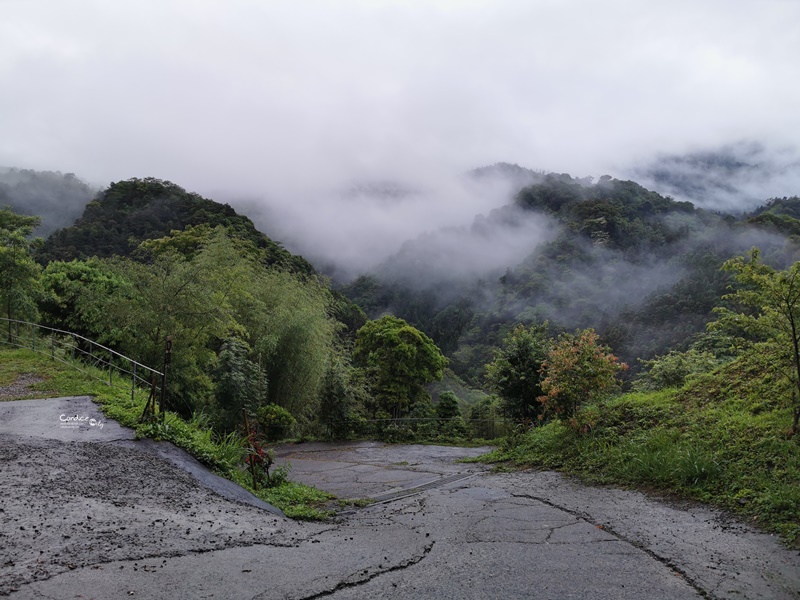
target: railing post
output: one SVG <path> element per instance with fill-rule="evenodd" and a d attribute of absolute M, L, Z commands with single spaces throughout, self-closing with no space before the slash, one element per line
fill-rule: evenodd
<path fill-rule="evenodd" d="M 159 410 L 163 414 L 165 407 L 167 376 L 168 371 L 171 360 L 172 340 L 172 336 L 168 335 L 165 342 L 164 363 L 162 377 L 162 381 Z"/>
<path fill-rule="evenodd" d="M 109 354 L 109 386 L 113 385 L 112 384 L 113 364 L 113 355 L 110 351 Z"/>
<path fill-rule="evenodd" d="M 53 361 L 55 360 L 54 353 L 54 337 L 52 333 L 51 332 L 50 338 L 50 342 L 51 360 Z"/>
<path fill-rule="evenodd" d="M 135 399 L 135 394 L 136 374 L 136 370 L 137 366 L 135 362 L 133 364 L 132 382 L 131 393 L 131 402 L 133 403 Z"/>

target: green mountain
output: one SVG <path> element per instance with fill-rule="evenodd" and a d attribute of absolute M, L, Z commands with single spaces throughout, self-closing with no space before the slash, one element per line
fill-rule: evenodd
<path fill-rule="evenodd" d="M 56 231 L 46 241 L 38 257 L 41 262 L 92 257 L 128 256 L 144 241 L 169 235 L 171 231 L 204 224 L 213 227 L 224 226 L 263 250 L 267 264 L 279 266 L 297 273 L 310 275 L 315 272 L 313 266 L 303 258 L 292 254 L 281 245 L 257 230 L 250 219 L 238 213 L 227 204 L 222 204 L 187 191 L 173 183 L 152 178 L 134 179 L 113 183 L 86 205 L 82 216 L 72 225 Z"/>
<path fill-rule="evenodd" d="M 758 245 L 769 262 L 783 268 L 798 258 L 798 246 L 789 236 L 800 230 L 792 211 L 800 209 L 797 197 L 775 201 L 751 214 L 738 217 L 702 210 L 687 202 L 678 202 L 632 182 L 603 177 L 597 182 L 552 173 L 518 191 L 513 204 L 496 211 L 480 222 L 493 227 L 490 239 L 495 248 L 520 231 L 519 222 L 542 223 L 538 229 L 532 227 L 527 253 L 502 271 L 486 271 L 449 280 L 429 273 L 437 259 L 421 260 L 435 245 L 430 235 L 411 242 L 375 272 L 359 278 L 341 290 L 373 316 L 390 311 L 429 334 L 449 357 L 452 369 L 473 386 L 483 385 L 483 366 L 491 360 L 492 352 L 514 324 L 549 321 L 553 332 L 593 326 L 636 373 L 638 361 L 688 346 L 696 334 L 703 331 L 730 280 L 719 268 L 725 260 Z M 486 244 L 486 227 L 474 227 L 460 239 L 462 264 L 474 262 L 468 247 L 480 239 L 481 254 L 491 253 L 493 246 Z"/>

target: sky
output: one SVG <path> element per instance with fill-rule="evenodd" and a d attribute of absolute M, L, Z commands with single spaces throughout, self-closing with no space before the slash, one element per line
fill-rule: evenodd
<path fill-rule="evenodd" d="M 729 144 L 758 143 L 769 153 L 793 157 L 800 146 L 800 3 L 795 0 L 459 0 L 319 0 L 116 0 L 0 0 L 0 166 L 71 172 L 98 186 L 133 177 L 157 176 L 216 199 L 255 202 L 288 240 L 317 239 L 319 252 L 384 253 L 404 239 L 440 226 L 467 225 L 475 215 L 505 203 L 507 191 L 471 189 L 457 178 L 468 169 L 504 161 L 543 171 L 567 172 L 577 176 L 623 175 L 658 156 L 700 151 Z M 363 199 L 342 199 L 354 182 L 398 182 L 416 192 L 385 211 Z"/>

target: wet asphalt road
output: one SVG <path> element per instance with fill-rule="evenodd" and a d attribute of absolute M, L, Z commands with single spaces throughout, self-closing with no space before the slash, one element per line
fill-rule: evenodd
<path fill-rule="evenodd" d="M 705 507 L 672 505 L 634 492 L 586 487 L 551 472 L 488 473 L 482 466 L 454 462 L 480 450 L 419 446 L 385 446 L 377 443 L 292 445 L 278 448 L 279 460 L 291 462 L 293 478 L 331 491 L 342 497 L 384 500 L 341 516 L 335 523 L 297 523 L 265 510 L 220 487 L 164 450 L 131 440 L 130 432 L 105 420 L 87 398 L 0 403 L 0 592 L 15 598 L 321 598 L 800 598 L 800 555 L 779 546 L 773 538 Z M 60 415 L 69 413 L 105 421 L 104 428 L 83 424 L 71 429 L 62 427 Z"/>

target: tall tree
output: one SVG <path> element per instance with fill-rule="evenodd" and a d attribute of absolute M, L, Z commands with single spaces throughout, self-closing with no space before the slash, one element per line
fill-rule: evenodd
<path fill-rule="evenodd" d="M 11 340 L 11 318 L 23 318 L 36 319 L 37 313 L 34 296 L 40 285 L 39 278 L 40 268 L 32 257 L 32 252 L 40 240 L 29 240 L 32 230 L 40 224 L 40 218 L 18 215 L 8 208 L 0 209 L 0 305 L 3 314 L 8 320 L 8 339 Z"/>
<path fill-rule="evenodd" d="M 723 269 L 733 272 L 740 287 L 722 298 L 731 303 L 733 308 L 721 307 L 715 309 L 719 319 L 708 327 L 744 335 L 736 340 L 737 345 L 761 341 L 776 358 L 775 369 L 786 377 L 791 386 L 792 434 L 800 433 L 800 260 L 785 270 L 777 270 L 762 262 L 758 248 L 753 248 L 748 257 L 735 257 L 724 264 Z"/>
<path fill-rule="evenodd" d="M 547 334 L 547 323 L 528 326 L 518 325 L 506 336 L 500 349 L 496 350 L 494 360 L 486 366 L 486 378 L 489 385 L 502 399 L 502 410 L 506 416 L 516 421 L 535 421 L 541 413 L 542 406 L 538 399 L 541 394 L 542 365 L 547 356 L 549 345 Z"/>
<path fill-rule="evenodd" d="M 382 408 L 397 418 L 403 416 L 413 404 L 422 398 L 429 397 L 424 387 L 426 383 L 441 379 L 447 360 L 429 337 L 401 319 L 391 316 L 385 316 L 380 319 L 369 322 L 358 331 L 354 351 L 354 363 L 368 369 L 374 392 Z"/>

